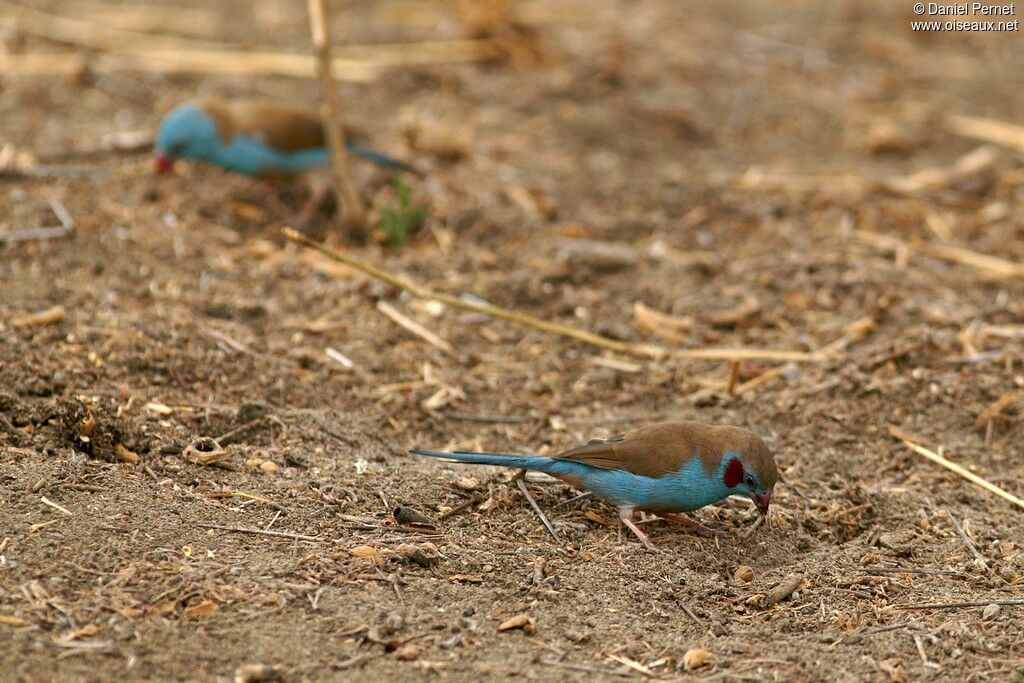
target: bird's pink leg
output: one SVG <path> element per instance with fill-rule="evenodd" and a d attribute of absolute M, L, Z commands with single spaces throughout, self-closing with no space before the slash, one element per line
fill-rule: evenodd
<path fill-rule="evenodd" d="M 664 512 L 662 513 L 656 513 L 658 517 L 679 525 L 686 527 L 698 534 L 707 535 L 716 535 L 715 531 L 703 525 L 699 522 L 686 515 L 679 513 Z"/>
<path fill-rule="evenodd" d="M 658 552 L 659 550 L 648 537 L 632 520 L 634 510 L 632 507 L 624 506 L 619 508 L 619 517 L 621 522 L 634 533 L 644 546 L 653 551 Z"/>
<path fill-rule="evenodd" d="M 299 227 L 305 227 L 311 224 L 316 215 L 323 206 L 325 206 L 330 198 L 331 186 L 325 183 L 319 183 L 311 181 L 310 186 L 311 193 L 309 198 L 298 215 L 293 220 L 297 223 Z"/>

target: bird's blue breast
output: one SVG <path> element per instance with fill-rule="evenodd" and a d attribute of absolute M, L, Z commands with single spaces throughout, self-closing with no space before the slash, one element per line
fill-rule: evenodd
<path fill-rule="evenodd" d="M 275 173 L 296 173 L 327 164 L 329 157 L 326 148 L 314 148 L 290 152 L 283 152 L 258 139 L 245 135 L 237 135 L 227 144 L 222 144 L 214 153 L 213 162 L 229 170 L 246 175 L 259 175 Z"/>
<path fill-rule="evenodd" d="M 554 460 L 549 473 L 571 475 L 580 479 L 583 486 L 602 498 L 619 505 L 629 505 L 641 510 L 662 511 L 691 511 L 719 501 L 736 492 L 724 485 L 721 476 L 706 471 L 699 457 L 694 457 L 685 464 L 680 472 L 655 478 L 642 476 L 623 470 L 613 470 L 597 468 L 565 460 Z"/>

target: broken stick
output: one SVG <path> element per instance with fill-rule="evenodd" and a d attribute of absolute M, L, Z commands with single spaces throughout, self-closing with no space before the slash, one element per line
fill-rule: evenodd
<path fill-rule="evenodd" d="M 311 37 L 317 59 L 317 69 L 320 80 L 323 100 L 321 114 L 330 152 L 332 176 L 338 197 L 339 206 L 343 212 L 343 224 L 353 230 L 361 230 L 365 220 L 365 213 L 362 202 L 350 181 L 347 169 L 347 157 L 345 149 L 345 134 L 340 122 L 336 88 L 332 70 L 331 48 L 328 30 L 328 16 L 324 0 L 308 0 Z"/>
<path fill-rule="evenodd" d="M 888 430 L 891 435 L 904 443 L 908 448 L 967 480 L 1006 500 L 1017 507 L 1024 509 L 1024 500 L 1017 497 L 993 484 L 933 451 L 918 444 L 915 438 L 896 427 L 890 426 Z"/>
<path fill-rule="evenodd" d="M 578 340 L 591 345 L 621 353 L 647 358 L 662 359 L 668 357 L 693 360 L 761 360 L 785 362 L 820 362 L 826 359 L 826 355 L 810 352 L 765 349 L 730 348 L 670 349 L 655 345 L 624 342 L 563 324 L 548 321 L 526 314 L 501 308 L 475 298 L 462 298 L 434 291 L 314 241 L 291 228 L 283 228 L 282 233 L 288 240 L 317 251 L 332 259 L 389 284 L 418 298 L 438 301 L 448 306 L 508 321 L 513 323 Z"/>

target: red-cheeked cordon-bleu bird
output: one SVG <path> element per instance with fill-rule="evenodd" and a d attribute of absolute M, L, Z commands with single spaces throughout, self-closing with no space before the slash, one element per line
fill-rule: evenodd
<path fill-rule="evenodd" d="M 657 549 L 648 537 L 633 521 L 634 511 L 652 512 L 670 521 L 693 525 L 692 521 L 680 514 L 717 502 L 731 495 L 749 496 L 762 515 L 766 515 L 779 474 L 771 451 L 763 440 L 747 429 L 733 426 L 716 426 L 690 421 L 676 421 L 652 425 L 602 439 L 594 439 L 582 445 L 551 456 L 464 452 L 444 452 L 415 449 L 410 453 L 472 464 L 486 464 L 548 473 L 581 490 L 587 490 L 617 507 L 620 520 L 651 550 Z"/>
<path fill-rule="evenodd" d="M 245 99 L 221 99 L 212 97 L 183 104 L 172 110 L 160 124 L 156 138 L 156 166 L 158 171 L 170 171 L 176 159 L 193 159 L 217 165 L 234 172 L 252 176 L 286 175 L 306 171 L 330 162 L 325 134 L 320 117 L 307 111 L 264 101 Z M 348 151 L 387 168 L 415 172 L 411 165 L 357 142 L 348 141 Z"/>
<path fill-rule="evenodd" d="M 177 159 L 192 159 L 216 165 L 236 173 L 268 179 L 286 177 L 326 168 L 330 159 L 324 128 L 319 117 L 307 111 L 260 100 L 242 99 L 221 99 L 212 97 L 179 105 L 164 118 L 159 127 L 155 142 L 155 164 L 158 172 L 169 173 Z M 418 173 L 411 165 L 351 139 L 346 146 L 350 153 L 367 159 L 387 169 Z M 315 210 L 313 205 L 327 193 L 327 184 L 322 180 L 313 184 L 315 195 L 306 211 Z"/>

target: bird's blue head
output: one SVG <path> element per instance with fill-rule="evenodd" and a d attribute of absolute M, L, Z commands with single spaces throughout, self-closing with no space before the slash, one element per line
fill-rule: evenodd
<path fill-rule="evenodd" d="M 193 104 L 184 104 L 171 111 L 160 124 L 156 137 L 155 148 L 155 159 L 157 171 L 162 173 L 169 172 L 177 159 L 182 158 L 209 161 L 215 156 L 218 147 L 222 143 L 215 120 L 210 114 Z"/>
<path fill-rule="evenodd" d="M 726 448 L 719 466 L 719 472 L 723 483 L 732 493 L 749 496 L 762 515 L 767 515 L 774 487 L 779 478 L 778 470 L 770 450 L 765 442 L 751 432 L 737 428 L 725 428 L 730 430 L 730 445 Z"/>

